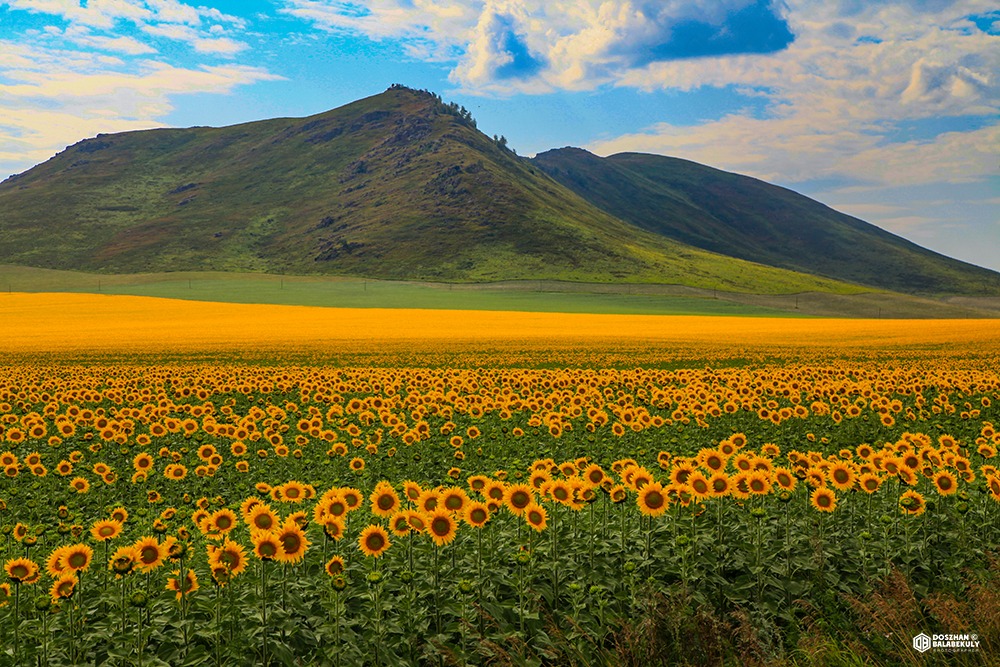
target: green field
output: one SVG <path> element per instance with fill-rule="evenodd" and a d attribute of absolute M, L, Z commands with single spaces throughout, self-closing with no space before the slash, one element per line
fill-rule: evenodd
<path fill-rule="evenodd" d="M 760 316 L 787 316 L 786 311 L 738 303 L 723 299 L 676 295 L 628 293 L 648 286 L 587 286 L 529 282 L 500 285 L 440 284 L 355 279 L 198 272 L 115 275 L 103 275 L 12 266 L 0 266 L 0 289 L 17 292 L 72 292 L 116 294 L 205 301 L 356 308 L 401 308 L 627 314 L 676 314 Z M 588 288 L 609 290 L 603 293 L 562 291 Z"/>

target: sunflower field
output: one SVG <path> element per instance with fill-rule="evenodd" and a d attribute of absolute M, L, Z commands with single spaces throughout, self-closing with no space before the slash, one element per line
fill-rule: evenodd
<path fill-rule="evenodd" d="M 925 341 L 900 349 L 771 349 L 704 342 L 507 348 L 502 345 L 383 349 L 280 357 L 261 351 L 220 360 L 218 355 L 16 355 L 0 368 L 0 665 L 357 665 L 990 664 L 1000 650 L 1000 354 L 981 340 L 945 351 Z M 909 644 L 917 633 L 974 633 L 977 651 L 920 655 Z"/>

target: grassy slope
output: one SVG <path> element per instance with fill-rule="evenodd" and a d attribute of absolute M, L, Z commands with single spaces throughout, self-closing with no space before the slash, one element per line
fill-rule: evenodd
<path fill-rule="evenodd" d="M 1000 274 L 937 254 L 853 217 L 847 216 L 790 190 L 681 159 L 625 152 L 604 159 L 582 150 L 569 148 L 542 153 L 533 160 L 540 168 L 599 207 L 642 228 L 694 246 L 767 264 L 890 290 L 917 293 L 1000 294 Z"/>
<path fill-rule="evenodd" d="M 72 292 L 133 295 L 202 301 L 366 308 L 405 308 L 578 313 L 704 315 L 851 317 L 868 318 L 1000 318 L 1000 301 L 993 299 L 934 300 L 886 292 L 851 294 L 812 292 L 796 294 L 750 294 L 651 284 L 600 284 L 554 281 L 515 281 L 496 283 L 439 283 L 371 280 L 354 278 L 210 272 L 182 272 L 139 274 L 97 274 L 0 265 L 0 292 Z"/>
<path fill-rule="evenodd" d="M 858 289 L 838 282 L 728 258 L 683 245 L 637 228 L 601 211 L 474 129 L 429 95 L 409 90 L 394 90 L 306 119 L 277 119 L 223 128 L 145 131 L 101 136 L 76 144 L 49 161 L 0 185 L 0 262 L 41 267 L 124 273 L 191 270 L 368 276 L 377 278 L 476 281 L 540 278 L 583 281 L 676 283 L 711 289 L 765 293 L 820 291 L 847 293 Z"/>
<path fill-rule="evenodd" d="M 189 272 L 150 274 L 94 274 L 0 265 L 0 291 L 29 292 L 73 292 L 132 295 L 204 301 L 360 308 L 404 308 L 578 313 L 767 316 L 786 316 L 790 314 L 779 309 L 708 297 L 661 294 L 630 294 L 626 291 L 605 293 L 553 291 L 546 283 L 494 287 L 338 278 L 287 276 L 235 273 Z"/>

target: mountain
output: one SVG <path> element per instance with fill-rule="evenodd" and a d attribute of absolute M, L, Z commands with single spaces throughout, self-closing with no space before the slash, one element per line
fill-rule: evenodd
<path fill-rule="evenodd" d="M 913 246 L 908 256 L 924 262 L 889 284 L 863 265 L 885 253 L 882 246 L 896 238 L 856 220 L 854 237 L 840 230 L 853 220 L 784 190 L 691 163 L 634 155 L 602 159 L 579 150 L 549 152 L 529 161 L 478 130 L 469 112 L 428 92 L 395 86 L 382 93 L 312 117 L 272 119 L 219 128 L 156 129 L 99 136 L 76 143 L 47 161 L 0 184 L 0 264 L 113 273 L 172 271 L 234 271 L 440 281 L 553 280 L 674 284 L 745 293 L 854 292 L 888 284 L 944 292 L 973 294 L 974 280 L 956 270 L 950 283 L 936 272 L 940 259 Z M 782 257 L 842 236 L 855 248 L 836 245 L 833 257 L 782 264 Z M 829 267 L 844 262 L 839 273 Z"/>
<path fill-rule="evenodd" d="M 540 169 L 596 206 L 643 229 L 703 249 L 764 264 L 899 292 L 943 294 L 996 294 L 1000 288 L 1000 274 L 935 253 L 863 221 L 834 210 L 798 193 L 749 177 L 723 171 L 686 160 L 639 153 L 622 153 L 603 158 L 578 148 L 562 148 L 541 153 L 532 160 Z"/>
<path fill-rule="evenodd" d="M 639 229 L 593 206 L 478 129 L 468 112 L 429 93 L 395 86 L 385 92 L 309 118 L 274 119 L 220 128 L 157 129 L 99 136 L 76 143 L 49 160 L 0 184 L 0 263 L 118 273 L 188 270 L 245 271 L 459 281 L 542 279 L 676 283 L 715 289 L 769 292 L 850 290 L 848 285 L 720 256 Z"/>

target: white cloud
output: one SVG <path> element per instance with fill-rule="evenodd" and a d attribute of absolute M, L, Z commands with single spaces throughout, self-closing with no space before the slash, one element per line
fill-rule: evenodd
<path fill-rule="evenodd" d="M 173 110 L 172 96 L 190 93 L 228 94 L 236 86 L 280 78 L 259 68 L 237 65 L 204 65 L 195 68 L 177 67 L 156 60 L 122 61 L 116 58 L 96 58 L 90 52 L 48 48 L 0 39 L 0 171 L 10 173 L 21 171 L 48 158 L 69 144 L 101 132 L 115 132 L 161 126 L 159 119 Z"/>
<path fill-rule="evenodd" d="M 89 47 L 100 51 L 120 53 L 128 55 L 143 55 L 157 52 L 154 48 L 149 45 L 129 36 L 120 36 L 114 37 L 93 33 L 92 29 L 83 25 L 73 25 L 63 30 L 55 26 L 47 26 L 44 31 L 49 37 L 62 38 L 80 47 Z"/>
<path fill-rule="evenodd" d="M 91 0 L 85 5 L 69 0 L 6 0 L 5 4 L 12 8 L 60 17 L 71 24 L 63 35 L 77 45 L 135 55 L 154 52 L 153 47 L 134 38 L 117 32 L 120 28 L 131 26 L 149 35 L 187 43 L 198 53 L 231 55 L 247 49 L 248 45 L 230 37 L 220 37 L 219 32 L 227 29 L 218 24 L 225 23 L 232 30 L 246 30 L 247 24 L 244 19 L 222 13 L 217 8 L 197 7 L 175 0 Z"/>
<path fill-rule="evenodd" d="M 589 147 L 601 154 L 630 150 L 676 155 L 774 181 L 793 183 L 826 178 L 864 181 L 876 185 L 975 181 L 996 173 L 1000 126 L 996 122 L 975 130 L 946 132 L 922 140 L 900 140 L 895 133 L 901 124 L 923 122 L 946 127 L 942 119 L 961 116 L 996 117 L 1000 110 L 1000 37 L 973 28 L 965 16 L 988 5 L 982 2 L 954 3 L 830 3 L 825 0 L 790 0 L 786 16 L 797 38 L 787 49 L 776 53 L 654 63 L 624 72 L 616 84 L 650 90 L 692 90 L 701 86 L 749 86 L 765 93 L 772 102 L 764 117 L 733 115 L 690 127 L 661 122 L 647 130 L 594 143 Z"/>

